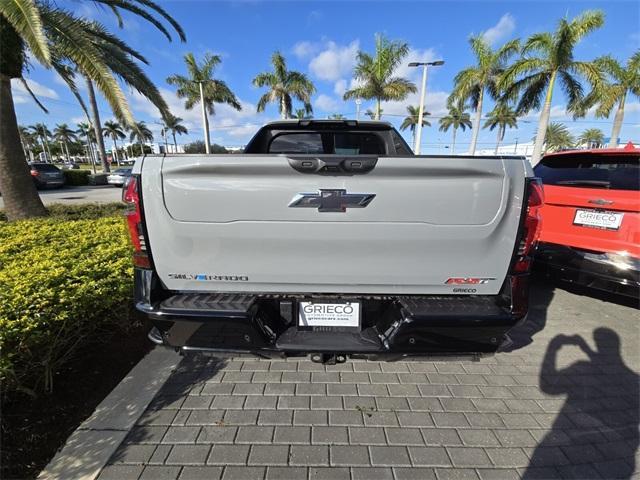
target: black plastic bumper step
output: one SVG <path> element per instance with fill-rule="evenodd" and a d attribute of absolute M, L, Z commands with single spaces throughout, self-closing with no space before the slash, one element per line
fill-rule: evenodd
<path fill-rule="evenodd" d="M 459 319 L 468 316 L 476 318 L 488 319 L 495 318 L 503 318 L 508 316 L 508 312 L 503 308 L 496 304 L 495 297 L 480 296 L 474 297 L 469 297 L 463 296 L 457 297 L 453 296 L 442 296 L 438 297 L 399 297 L 398 299 L 407 317 L 418 318 L 425 317 L 431 319 L 437 319 L 454 318 Z"/>
<path fill-rule="evenodd" d="M 276 340 L 276 348 L 291 351 L 315 351 L 345 353 L 368 352 L 378 352 L 384 350 L 381 341 L 373 328 L 369 328 L 359 332 L 314 331 L 304 330 L 298 330 L 297 327 L 290 327 Z"/>
<path fill-rule="evenodd" d="M 158 305 L 158 309 L 167 314 L 184 315 L 191 315 L 203 314 L 217 316 L 223 316 L 246 315 L 257 298 L 252 295 L 230 293 L 222 293 L 208 294 L 200 293 L 198 294 L 183 294 L 175 295 L 163 301 Z"/>

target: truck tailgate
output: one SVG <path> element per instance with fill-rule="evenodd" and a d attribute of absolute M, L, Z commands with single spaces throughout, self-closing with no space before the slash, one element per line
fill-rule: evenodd
<path fill-rule="evenodd" d="M 522 160 L 491 158 L 435 157 L 380 157 L 372 171 L 364 174 L 326 174 L 302 173 L 292 168 L 286 155 L 187 155 L 145 158 L 142 170 L 143 201 L 151 251 L 157 272 L 168 288 L 176 290 L 305 293 L 409 294 L 497 293 L 506 275 L 516 240 L 526 173 Z M 345 200 L 346 211 L 319 211 L 316 203 L 301 209 L 294 205 L 302 193 L 309 202 L 317 202 L 322 190 L 332 191 L 331 195 L 369 194 L 369 203 L 363 207 Z M 474 293 L 445 282 L 451 277 L 486 278 L 486 283 L 473 285 Z"/>

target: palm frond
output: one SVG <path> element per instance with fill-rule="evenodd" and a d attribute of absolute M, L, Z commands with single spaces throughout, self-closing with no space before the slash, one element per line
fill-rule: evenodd
<path fill-rule="evenodd" d="M 38 4 L 33 0 L 4 0 L 0 2 L 0 13 L 26 43 L 36 59 L 45 66 L 49 66 L 51 57 Z"/>

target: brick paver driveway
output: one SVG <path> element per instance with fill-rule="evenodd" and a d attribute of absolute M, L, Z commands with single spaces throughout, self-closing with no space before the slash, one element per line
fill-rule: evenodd
<path fill-rule="evenodd" d="M 534 291 L 529 325 L 516 332 L 513 350 L 475 362 L 463 360 L 443 362 L 429 361 L 386 363 L 355 361 L 328 367 L 305 360 L 272 361 L 247 359 L 186 358 L 168 381 L 100 476 L 100 480 L 153 479 L 344 479 L 549 478 L 638 478 L 636 456 L 638 444 L 640 343 L 638 310 L 540 285 Z"/>

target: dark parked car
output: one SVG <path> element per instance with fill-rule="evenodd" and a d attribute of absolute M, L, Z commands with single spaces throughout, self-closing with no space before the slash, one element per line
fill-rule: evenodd
<path fill-rule="evenodd" d="M 31 175 L 37 188 L 48 188 L 46 187 L 58 188 L 63 186 L 65 182 L 65 178 L 63 172 L 55 165 L 47 163 L 34 162 L 29 164 L 31 171 Z"/>

